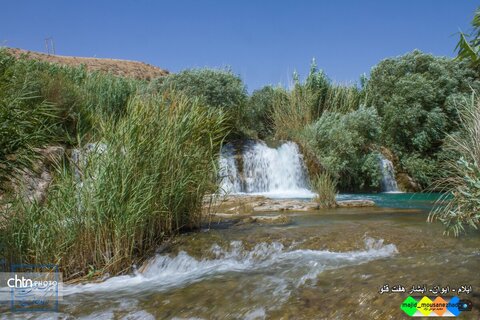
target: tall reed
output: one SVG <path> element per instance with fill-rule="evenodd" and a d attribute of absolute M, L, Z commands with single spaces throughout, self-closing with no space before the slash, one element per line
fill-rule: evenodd
<path fill-rule="evenodd" d="M 448 177 L 438 180 L 435 187 L 445 192 L 436 204 L 429 216 L 429 221 L 437 219 L 446 225 L 446 233 L 453 232 L 456 237 L 465 230 L 466 225 L 478 230 L 480 218 L 480 101 L 473 96 L 470 103 L 466 103 L 459 109 L 460 123 L 460 131 L 454 134 L 447 135 L 444 149 L 451 155 L 443 164 L 445 172 L 448 172 Z"/>
<path fill-rule="evenodd" d="M 313 190 L 317 193 L 315 200 L 321 208 L 326 208 L 335 207 L 336 205 L 337 184 L 335 180 L 331 175 L 326 172 L 318 174 L 313 180 L 312 183 Z"/>
<path fill-rule="evenodd" d="M 346 113 L 354 111 L 358 109 L 360 105 L 360 97 L 361 97 L 359 89 L 354 86 L 347 86 L 332 84 L 328 89 L 324 101 L 322 110 L 331 112 Z"/>
<path fill-rule="evenodd" d="M 300 134 L 305 127 L 319 119 L 326 112 L 348 113 L 356 110 L 360 107 L 361 94 L 359 89 L 354 86 L 347 86 L 332 84 L 323 72 L 316 69 L 316 65 L 314 63 L 307 78 L 303 83 L 299 80 L 297 75 L 294 75 L 295 81 L 294 87 L 287 94 L 287 99 L 280 99 L 280 96 L 274 96 L 272 118 L 275 130 L 275 136 L 280 139 L 291 139 L 298 140 Z"/>
<path fill-rule="evenodd" d="M 312 122 L 313 116 L 311 107 L 314 97 L 311 92 L 301 85 L 297 84 L 295 89 L 288 93 L 287 99 L 286 99 L 280 95 L 275 95 L 273 105 L 272 116 L 276 138 L 281 139 L 294 139 L 303 129 L 307 125 Z"/>
<path fill-rule="evenodd" d="M 35 158 L 35 153 L 31 150 L 49 144 L 61 143 L 69 145 L 76 142 L 78 136 L 93 135 L 98 128 L 97 124 L 98 120 L 117 120 L 124 115 L 128 100 L 135 95 L 139 88 L 146 87 L 146 83 L 142 81 L 118 77 L 97 72 L 89 73 L 82 67 L 68 67 L 32 60 L 15 58 L 5 50 L 0 49 L 0 124 L 0 188 L 2 188 L 1 181 L 10 178 L 12 172 L 17 169 L 29 166 L 29 162 Z"/>
<path fill-rule="evenodd" d="M 4 54 L 0 48 L 0 190 L 5 187 L 2 182 L 13 177 L 16 170 L 21 168 L 30 166 L 35 155 L 34 148 L 50 141 L 54 141 L 58 139 L 57 132 L 57 124 L 59 121 L 59 113 L 54 105 L 44 100 L 39 93 L 34 90 L 31 85 L 31 81 L 18 73 L 15 67 L 15 59 L 9 55 Z"/>
<path fill-rule="evenodd" d="M 85 276 L 93 269 L 116 274 L 125 272 L 152 252 L 168 236 L 183 229 L 199 226 L 202 210 L 202 198 L 207 193 L 214 192 L 216 188 L 216 160 L 221 142 L 226 133 L 225 118 L 221 111 L 208 109 L 181 95 L 167 92 L 164 96 L 135 97 L 127 105 L 122 119 L 99 122 L 97 141 L 93 151 L 83 153 L 76 172 L 67 160 L 58 170 L 56 179 L 43 206 L 17 201 L 7 215 L 1 237 L 6 244 L 8 261 L 18 263 L 58 263 L 67 279 Z"/>

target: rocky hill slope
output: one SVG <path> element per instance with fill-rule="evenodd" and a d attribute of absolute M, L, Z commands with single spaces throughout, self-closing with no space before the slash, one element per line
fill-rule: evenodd
<path fill-rule="evenodd" d="M 14 48 L 6 48 L 7 51 L 19 58 L 32 59 L 69 66 L 76 66 L 85 65 L 88 71 L 97 71 L 106 72 L 120 76 L 148 80 L 169 74 L 169 71 L 157 67 L 152 65 L 140 62 L 134 61 L 115 59 L 77 57 L 69 56 L 51 55 L 37 52 Z"/>

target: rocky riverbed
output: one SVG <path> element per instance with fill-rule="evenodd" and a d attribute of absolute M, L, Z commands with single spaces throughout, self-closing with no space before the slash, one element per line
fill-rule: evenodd
<path fill-rule="evenodd" d="M 207 214 L 205 218 L 217 222 L 232 219 L 238 220 L 244 223 L 252 222 L 253 223 L 288 223 L 290 219 L 288 215 L 295 212 L 308 212 L 321 214 L 323 211 L 317 202 L 311 200 L 301 199 L 273 199 L 258 195 L 231 195 L 227 196 L 208 196 L 204 201 L 204 209 Z M 376 202 L 366 199 L 360 200 L 338 200 L 336 204 L 336 208 L 351 208 L 374 207 Z"/>

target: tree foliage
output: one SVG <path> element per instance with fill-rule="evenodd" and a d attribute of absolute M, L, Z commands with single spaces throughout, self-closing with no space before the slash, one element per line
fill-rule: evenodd
<path fill-rule="evenodd" d="M 327 112 L 305 130 L 305 137 L 326 170 L 337 180 L 340 190 L 356 191 L 374 189 L 378 188 L 380 179 L 379 162 L 379 155 L 374 149 L 379 136 L 379 124 L 380 120 L 374 108 L 361 108 L 350 113 L 344 114 L 333 112 Z"/>
<path fill-rule="evenodd" d="M 187 97 L 199 99 L 201 103 L 213 108 L 219 108 L 226 112 L 231 121 L 231 125 L 234 134 L 240 134 L 246 131 L 245 124 L 245 108 L 247 100 L 247 95 L 245 86 L 240 77 L 227 70 L 203 69 L 190 69 L 158 79 L 156 84 L 152 86 L 157 90 L 161 92 L 172 90 L 183 92 Z"/>
<path fill-rule="evenodd" d="M 446 133 L 456 130 L 458 122 L 457 104 L 469 96 L 471 89 L 479 87 L 478 74 L 467 63 L 442 57 L 436 57 L 416 50 L 403 56 L 381 61 L 372 71 L 366 88 L 367 104 L 376 108 L 381 119 L 381 143 L 390 149 L 404 161 L 408 156 L 424 159 L 436 159 Z M 425 172 L 407 172 L 428 185 L 432 181 L 425 177 Z"/>
<path fill-rule="evenodd" d="M 248 102 L 247 111 L 246 109 L 248 119 L 247 124 L 251 130 L 256 132 L 259 138 L 266 138 L 274 133 L 274 123 L 273 114 L 275 105 L 281 103 L 285 104 L 288 98 L 286 91 L 282 88 L 277 88 L 270 86 L 266 86 L 260 89 L 255 90 L 249 98 Z"/>

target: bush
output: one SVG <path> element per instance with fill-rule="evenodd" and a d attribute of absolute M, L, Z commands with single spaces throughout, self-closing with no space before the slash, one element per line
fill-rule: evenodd
<path fill-rule="evenodd" d="M 103 152 L 92 152 L 86 160 L 78 163 L 81 174 L 81 179 L 67 163 L 58 170 L 54 186 L 50 190 L 45 204 L 16 202 L 11 212 L 0 218 L 5 223 L 0 236 L 6 245 L 8 262 L 36 264 L 49 263 L 59 264 L 66 278 L 86 276 L 90 268 L 116 274 L 127 271 L 132 265 L 150 254 L 166 236 L 183 229 L 199 226 L 202 210 L 203 195 L 216 191 L 216 161 L 222 140 L 226 133 L 222 111 L 208 109 L 180 95 L 170 94 L 163 97 L 135 98 L 126 107 L 124 117 L 117 121 L 108 121 L 103 123 L 96 138 L 107 146 Z"/>
<path fill-rule="evenodd" d="M 246 89 L 240 77 L 227 70 L 201 69 L 193 69 L 191 70 L 186 70 L 176 74 L 172 74 L 157 80 L 157 84 L 152 86 L 160 92 L 168 91 L 172 89 L 183 92 L 187 96 L 191 98 L 199 98 L 203 104 L 215 109 L 222 109 L 230 118 L 230 124 L 233 130 L 233 134 L 238 135 L 245 133 L 245 107 L 247 100 Z"/>
<path fill-rule="evenodd" d="M 340 189 L 352 191 L 374 189 L 378 188 L 380 179 L 379 162 L 378 153 L 374 152 L 375 148 L 375 144 L 378 140 L 380 131 L 378 126 L 379 118 L 375 109 L 362 107 L 356 111 L 345 114 L 326 112 L 319 120 L 305 129 L 304 138 L 314 151 L 324 168 L 337 180 Z"/>
<path fill-rule="evenodd" d="M 410 154 L 412 155 L 407 155 L 402 158 L 400 163 L 402 168 L 417 182 L 421 185 L 425 187 L 429 187 L 434 180 L 439 177 L 440 174 L 442 174 L 439 170 L 439 163 L 436 158 L 428 158 L 422 157 L 417 154 Z"/>
<path fill-rule="evenodd" d="M 246 110 L 248 119 L 247 125 L 251 131 L 256 131 L 259 138 L 263 139 L 274 134 L 274 129 L 273 112 L 277 99 L 279 103 L 287 100 L 287 93 L 281 88 L 275 88 L 270 86 L 266 86 L 261 89 L 255 90 L 249 98 Z"/>

